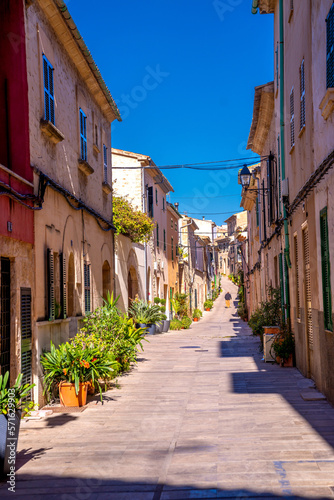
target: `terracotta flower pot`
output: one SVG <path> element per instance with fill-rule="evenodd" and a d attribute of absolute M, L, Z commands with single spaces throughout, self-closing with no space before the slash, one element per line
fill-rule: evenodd
<path fill-rule="evenodd" d="M 286 367 L 293 367 L 293 358 L 292 354 L 291 354 L 288 359 L 281 359 L 281 366 Z"/>
<path fill-rule="evenodd" d="M 60 401 L 63 406 L 74 407 L 80 407 L 85 405 L 87 400 L 88 382 L 80 383 L 79 386 L 79 391 L 76 395 L 75 388 L 75 384 L 67 382 L 61 382 L 59 386 Z"/>
<path fill-rule="evenodd" d="M 198 322 L 198 318 L 194 317 L 196 318 L 193 318 L 194 323 L 195 322 Z"/>
<path fill-rule="evenodd" d="M 210 308 L 207 308 L 204 310 L 209 311 L 210 311 Z"/>

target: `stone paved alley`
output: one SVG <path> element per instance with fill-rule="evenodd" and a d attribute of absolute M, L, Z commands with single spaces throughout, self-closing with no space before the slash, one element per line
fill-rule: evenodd
<path fill-rule="evenodd" d="M 15 498 L 52 499 L 172 500 L 190 498 L 334 498 L 334 409 L 325 401 L 305 401 L 300 395 L 310 383 L 294 368 L 284 368 L 262 362 L 258 338 L 253 337 L 248 326 L 237 317 L 235 307 L 226 310 L 224 300 L 221 295 L 211 312 L 205 313 L 204 318 L 190 329 L 150 337 L 139 363 L 131 373 L 119 379 L 120 388 L 108 392 L 106 404 L 90 406 L 81 413 L 55 414 L 42 420 L 24 422 L 20 432 L 17 481 Z M 0 498 L 14 497 L 2 482 L 0 489 Z M 236 297 L 236 287 L 225 279 L 222 285 Z"/>

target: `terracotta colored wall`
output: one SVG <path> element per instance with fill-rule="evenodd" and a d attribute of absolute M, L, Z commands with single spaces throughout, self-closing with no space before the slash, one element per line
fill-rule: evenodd
<path fill-rule="evenodd" d="M 0 5 L 0 136 L 0 163 L 25 179 L 32 182 L 33 174 L 30 166 L 28 106 L 28 93 L 26 59 L 24 12 L 24 0 L 1 0 Z M 21 205 L 5 196 L 0 196 L 0 234 L 12 238 L 33 244 L 33 213 Z M 32 187 L 16 179 L 0 167 L 0 180 L 8 185 L 21 194 L 28 194 L 33 192 Z M 7 231 L 7 221 L 12 222 L 12 232 Z"/>

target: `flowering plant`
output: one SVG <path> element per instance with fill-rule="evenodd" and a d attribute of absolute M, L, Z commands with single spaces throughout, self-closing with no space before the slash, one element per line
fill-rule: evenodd
<path fill-rule="evenodd" d="M 22 384 L 23 376 L 22 372 L 19 374 L 13 386 L 8 388 L 9 374 L 8 370 L 4 375 L 0 375 L 0 414 L 8 415 L 14 411 L 21 411 L 23 415 L 27 415 L 35 406 L 33 402 L 29 400 L 31 394 L 31 390 L 36 384 Z"/>
<path fill-rule="evenodd" d="M 87 381 L 91 381 L 93 385 L 98 385 L 100 390 L 100 394 L 102 393 L 99 379 L 107 380 L 111 377 L 118 364 L 115 360 L 113 354 L 105 348 L 82 344 L 71 344 L 69 343 L 61 344 L 57 349 L 51 341 L 50 352 L 44 353 L 41 357 L 41 364 L 44 370 L 44 393 L 51 393 L 55 384 L 59 384 L 63 381 L 74 383 L 76 394 L 79 392 L 79 384 Z"/>

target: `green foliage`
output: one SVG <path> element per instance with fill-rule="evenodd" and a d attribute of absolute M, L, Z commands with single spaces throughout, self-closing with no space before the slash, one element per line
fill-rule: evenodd
<path fill-rule="evenodd" d="M 11 388 L 7 387 L 9 380 L 9 370 L 4 375 L 0 375 L 0 414 L 6 415 L 9 413 L 11 414 L 16 411 L 22 411 L 22 416 L 27 415 L 35 406 L 33 402 L 25 400 L 30 393 L 31 389 L 36 385 L 34 384 L 22 384 L 23 373 L 19 374 L 14 384 Z"/>
<path fill-rule="evenodd" d="M 44 393 L 52 394 L 54 387 L 54 383 L 58 384 L 62 381 L 66 381 L 75 384 L 75 390 L 77 395 L 79 391 L 79 383 L 92 380 L 93 385 L 99 384 L 98 380 L 101 379 L 105 380 L 110 379 L 113 372 L 117 366 L 113 353 L 106 348 L 96 347 L 86 344 L 80 342 L 71 344 L 69 343 L 60 344 L 57 349 L 51 341 L 50 347 L 50 351 L 43 354 L 40 361 L 44 371 Z"/>
<path fill-rule="evenodd" d="M 154 299 L 154 303 L 156 304 L 160 304 L 161 301 L 159 297 L 155 297 Z"/>
<path fill-rule="evenodd" d="M 192 322 L 191 318 L 189 318 L 189 317 L 185 315 L 185 317 L 184 315 L 181 321 L 182 323 L 182 327 L 185 329 L 189 329 Z"/>
<path fill-rule="evenodd" d="M 272 344 L 271 349 L 275 352 L 276 356 L 279 356 L 283 361 L 287 361 L 292 354 L 293 356 L 295 349 L 295 343 L 293 335 L 291 332 L 282 332 L 284 333 L 277 334 Z"/>
<path fill-rule="evenodd" d="M 57 389 L 57 385 L 62 381 L 74 382 L 78 392 L 80 382 L 89 381 L 99 390 L 102 398 L 102 393 L 99 379 L 106 381 L 114 377 L 119 373 L 129 369 L 131 362 L 135 362 L 139 348 L 143 349 L 142 341 L 145 335 L 145 329 L 136 327 L 133 319 L 122 313 L 116 307 L 118 296 L 114 301 L 113 294 L 108 294 L 104 305 L 85 317 L 83 321 L 84 325 L 80 332 L 67 344 L 62 344 L 57 348 L 51 343 L 51 351 L 42 355 L 41 360 L 45 375 L 44 380 L 44 391 L 50 395 Z"/>
<path fill-rule="evenodd" d="M 202 311 L 200 309 L 196 308 L 195 310 L 194 308 L 193 314 L 193 318 L 195 318 L 200 319 L 202 316 Z"/>
<path fill-rule="evenodd" d="M 183 316 L 187 315 L 188 309 L 188 303 L 187 298 L 188 300 L 188 295 L 184 293 L 175 293 L 173 301 L 174 301 L 178 304 L 178 308 L 177 315 L 181 320 Z"/>
<path fill-rule="evenodd" d="M 207 309 L 212 309 L 213 305 L 213 300 L 209 299 L 207 299 L 204 303 L 204 308 Z"/>
<path fill-rule="evenodd" d="M 248 312 L 247 308 L 243 302 L 240 302 L 237 311 L 238 314 L 245 322 L 248 318 Z"/>
<path fill-rule="evenodd" d="M 162 305 L 163 306 L 167 305 L 166 304 L 166 299 L 162 298 L 161 300 L 160 298 L 160 302 Z"/>
<path fill-rule="evenodd" d="M 251 316 L 248 323 L 252 330 L 254 335 L 260 335 L 262 339 L 263 331 L 263 326 L 281 326 L 282 320 L 281 304 L 280 295 L 280 290 L 269 286 L 268 291 L 268 300 L 261 302 L 260 306 L 257 308 Z"/>
<path fill-rule="evenodd" d="M 149 304 L 145 301 L 139 299 L 135 299 L 132 303 L 128 310 L 129 315 L 133 318 L 136 323 L 147 324 L 154 324 L 163 320 L 163 314 L 161 308 L 158 304 Z"/>
<path fill-rule="evenodd" d="M 182 326 L 182 322 L 178 319 L 174 318 L 175 319 L 171 320 L 170 326 L 170 330 L 180 330 Z"/>
<path fill-rule="evenodd" d="M 129 237 L 134 242 L 148 242 L 154 228 L 154 222 L 146 214 L 139 210 L 134 209 L 128 200 L 125 197 L 115 196 L 113 198 L 113 222 L 116 228 L 117 234 L 123 234 Z"/>

